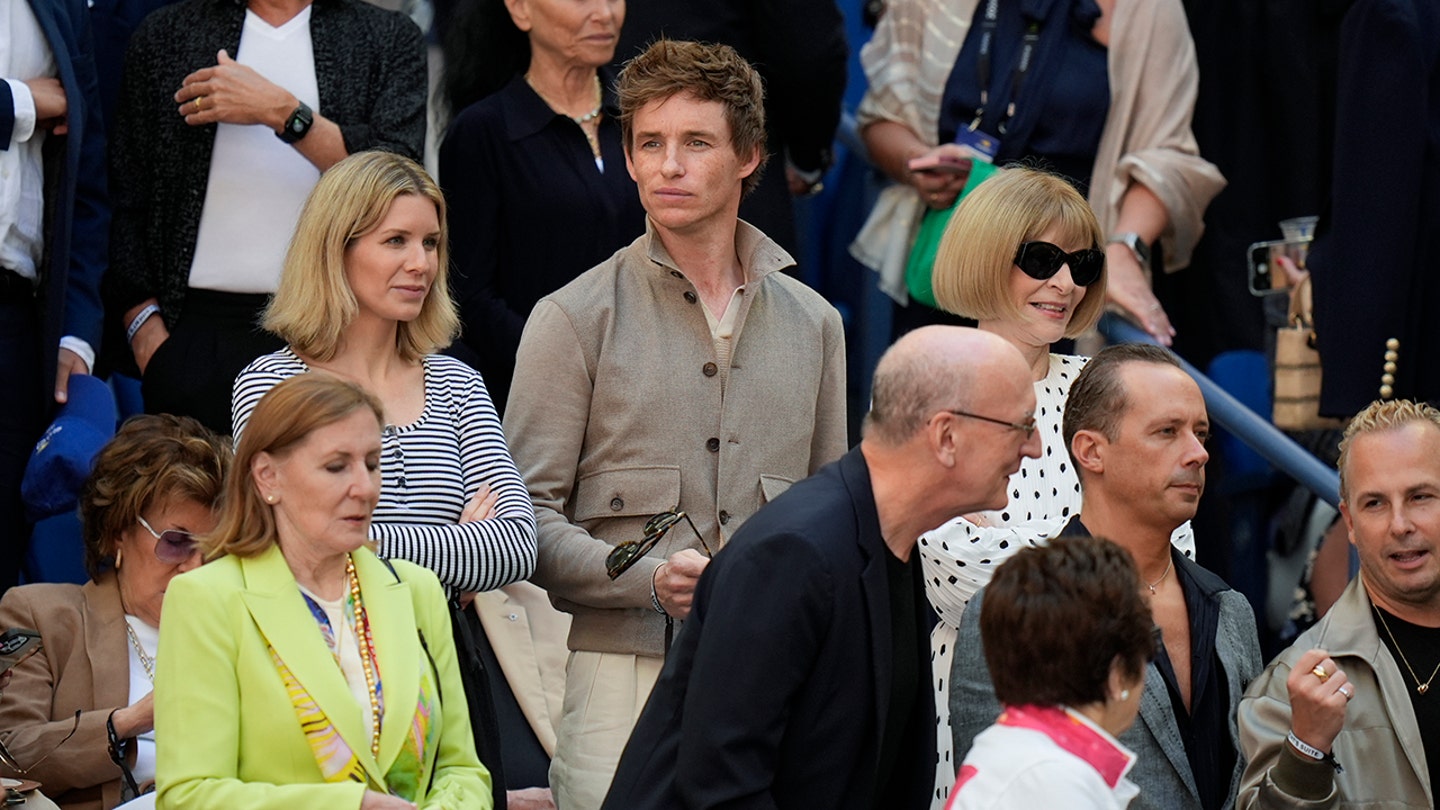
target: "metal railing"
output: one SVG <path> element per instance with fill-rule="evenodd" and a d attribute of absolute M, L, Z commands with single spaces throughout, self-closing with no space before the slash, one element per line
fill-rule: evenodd
<path fill-rule="evenodd" d="M 1275 467 L 1291 477 L 1331 505 L 1339 507 L 1339 484 L 1338 473 L 1230 394 L 1184 359 L 1177 356 L 1181 365 L 1200 387 L 1211 417 L 1216 423 L 1235 436 Z M 1158 343 L 1152 336 L 1120 317 L 1107 312 L 1099 324 L 1099 331 L 1112 343 Z"/>

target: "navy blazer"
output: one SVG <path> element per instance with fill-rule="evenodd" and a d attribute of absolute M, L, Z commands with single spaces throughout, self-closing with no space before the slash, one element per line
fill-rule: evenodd
<path fill-rule="evenodd" d="M 48 403 L 53 386 L 60 337 L 67 334 L 82 338 L 98 351 L 102 311 L 98 288 L 107 260 L 110 213 L 106 194 L 105 145 L 88 13 L 85 0 L 28 0 L 55 59 L 58 78 L 66 91 L 68 134 L 61 136 L 47 135 L 43 150 L 45 191 L 44 252 L 39 270 L 45 386 L 40 390 Z M 0 105 L 0 149 L 8 149 L 13 132 L 13 104 L 7 84 Z"/>
<path fill-rule="evenodd" d="M 749 519 L 700 578 L 693 607 L 622 756 L 604 808 L 630 810 L 669 808 L 928 808 L 936 758 L 933 692 L 929 682 L 928 647 L 921 644 L 911 728 L 917 732 L 901 747 L 893 782 L 904 785 L 900 795 L 874 796 L 879 752 L 890 697 L 892 643 L 886 556 L 866 461 L 858 448 L 788 490 Z M 915 607 L 920 630 L 927 631 L 934 624 L 917 571 Z"/>
<path fill-rule="evenodd" d="M 1314 311 L 1322 374 L 1320 413 L 1337 416 L 1351 416 L 1382 395 L 1382 383 L 1395 398 L 1440 401 L 1440 330 L 1434 326 L 1434 313 L 1440 305 L 1440 282 L 1435 271 L 1433 239 L 1440 226 L 1440 5 L 1430 0 L 1355 0 L 1343 19 L 1339 40 L 1332 183 L 1329 207 L 1321 219 L 1308 264 L 1314 275 Z M 1395 339 L 1396 357 L 1387 369 L 1387 342 Z"/>

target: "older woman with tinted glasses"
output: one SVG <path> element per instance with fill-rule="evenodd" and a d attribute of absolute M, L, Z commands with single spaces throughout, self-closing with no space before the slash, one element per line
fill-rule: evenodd
<path fill-rule="evenodd" d="M 1001 336 L 1018 348 L 1031 366 L 1037 402 L 1034 418 L 1044 449 L 1040 457 L 1023 459 L 1020 469 L 1010 477 L 1010 502 L 1001 510 L 959 517 L 919 538 L 927 595 L 941 620 L 932 633 L 933 668 L 937 687 L 937 709 L 941 717 L 936 796 L 941 800 L 955 776 L 950 750 L 947 688 L 956 632 L 967 601 L 988 582 L 994 569 L 1022 547 L 1043 542 L 1081 508 L 1080 486 L 1061 434 L 1062 417 L 1070 386 L 1088 358 L 1051 353 L 1051 343 L 1086 332 L 1098 319 L 1105 305 L 1106 267 L 1102 232 L 1088 202 L 1064 178 L 1034 169 L 1019 167 L 1002 171 L 979 186 L 958 206 L 937 252 L 933 282 L 937 303 L 946 311 L 978 320 L 978 328 Z M 1193 554 L 1193 535 L 1187 522 L 1175 535 L 1185 553 Z"/>
<path fill-rule="evenodd" d="M 201 564 L 194 535 L 210 531 L 216 522 L 213 510 L 231 454 L 227 443 L 192 418 L 153 414 L 129 419 L 99 454 L 80 498 L 86 561 L 92 580 L 81 587 L 73 584 L 33 584 L 10 589 L 0 601 L 0 627 L 34 628 L 42 635 L 44 650 L 15 666 L 13 680 L 0 703 L 0 739 L 13 761 L 5 764 L 5 773 L 42 782 L 48 795 L 66 810 L 113 808 L 137 789 L 152 779 L 155 771 L 152 695 L 162 602 L 172 578 Z"/>

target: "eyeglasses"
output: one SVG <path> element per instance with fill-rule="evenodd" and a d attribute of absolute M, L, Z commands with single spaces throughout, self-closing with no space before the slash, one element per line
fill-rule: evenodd
<path fill-rule="evenodd" d="M 1068 264 L 1074 285 L 1088 287 L 1099 279 L 1106 263 L 1104 253 L 1096 248 L 1084 249 L 1071 253 L 1067 253 L 1052 243 L 1041 241 L 1030 241 L 1020 244 L 1014 259 L 1014 264 L 1030 277 L 1042 281 L 1052 278 L 1063 266 Z"/>
<path fill-rule="evenodd" d="M 1022 432 L 1027 440 L 1028 440 L 1037 428 L 1036 422 L 1033 417 L 1022 423 L 1016 423 L 959 410 L 947 409 L 948 413 L 980 420 L 999 425 Z"/>
<path fill-rule="evenodd" d="M 197 544 L 191 533 L 177 529 L 169 529 L 159 533 L 142 517 L 137 515 L 137 520 L 157 541 L 154 550 L 155 557 L 164 564 L 177 565 L 188 560 L 193 553 Z"/>
<path fill-rule="evenodd" d="M 81 716 L 81 710 L 77 710 L 74 715 L 74 721 L 70 730 L 61 740 L 46 753 L 28 767 L 22 767 L 16 758 L 3 743 L 0 743 L 0 763 L 9 770 L 19 775 L 23 776 L 37 767 L 47 759 L 77 732 Z"/>
<path fill-rule="evenodd" d="M 607 555 L 606 562 L 607 575 L 613 580 L 628 570 L 644 556 L 682 519 L 689 524 L 701 544 L 706 556 L 713 556 L 703 537 L 686 513 L 677 509 L 660 513 L 649 519 L 645 525 L 642 539 L 638 541 L 626 541 L 619 544 Z"/>

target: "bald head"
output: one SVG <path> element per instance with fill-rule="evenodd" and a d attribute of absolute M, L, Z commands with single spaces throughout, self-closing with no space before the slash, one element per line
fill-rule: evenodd
<path fill-rule="evenodd" d="M 878 363 L 873 380 L 871 409 L 864 422 L 865 439 L 892 446 L 902 444 L 914 436 L 936 412 L 948 409 L 969 409 L 977 391 L 1003 382 L 1023 388 L 1030 385 L 1030 372 L 1020 352 L 1005 340 L 992 334 L 971 328 L 947 326 L 929 326 L 907 333 L 888 349 Z"/>

